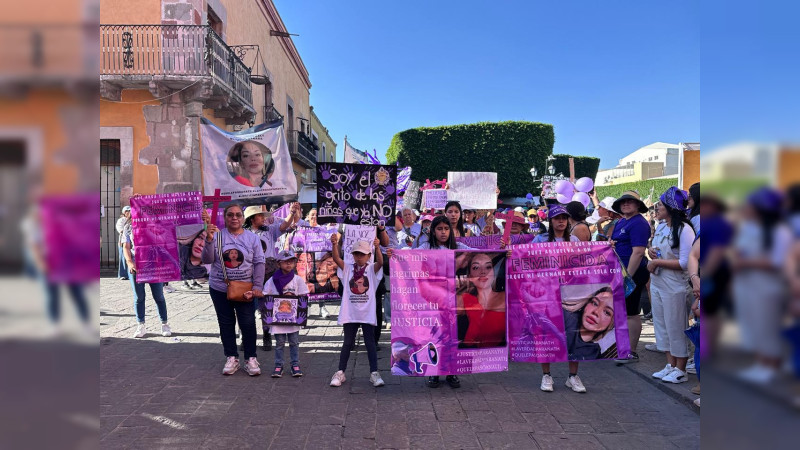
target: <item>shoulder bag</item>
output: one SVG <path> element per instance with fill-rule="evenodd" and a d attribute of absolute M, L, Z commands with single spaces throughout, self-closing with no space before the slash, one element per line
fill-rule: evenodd
<path fill-rule="evenodd" d="M 222 267 L 223 277 L 227 287 L 227 299 L 231 301 L 246 302 L 250 302 L 253 300 L 244 298 L 244 293 L 252 290 L 253 286 L 253 282 L 237 281 L 228 280 L 225 264 L 222 253 L 222 231 L 220 230 L 217 241 L 218 253 L 219 261 Z"/>

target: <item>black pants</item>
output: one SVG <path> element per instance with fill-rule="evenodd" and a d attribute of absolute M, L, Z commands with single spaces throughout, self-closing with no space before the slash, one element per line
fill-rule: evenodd
<path fill-rule="evenodd" d="M 387 291 L 385 284 L 385 278 L 382 278 L 380 282 L 376 291 L 376 309 L 377 325 L 375 328 L 374 337 L 376 346 L 379 341 L 381 336 L 381 330 L 384 319 L 383 308 L 383 298 Z"/>
<path fill-rule="evenodd" d="M 370 372 L 374 372 L 378 370 L 377 365 L 377 357 L 376 344 L 374 340 L 374 326 L 369 324 L 361 323 L 348 323 L 343 324 L 344 332 L 344 340 L 340 354 L 339 369 L 345 372 L 351 351 L 354 344 L 359 327 L 362 329 L 362 333 L 367 352 L 370 368 Z"/>
<path fill-rule="evenodd" d="M 231 301 L 227 299 L 227 293 L 208 287 L 217 316 L 225 357 L 240 357 L 237 350 L 235 326 L 237 320 L 241 330 L 245 359 L 256 356 L 256 344 L 257 334 L 255 320 L 255 305 L 253 301 L 243 302 Z"/>
<path fill-rule="evenodd" d="M 640 305 L 642 292 L 646 289 L 646 285 L 650 278 L 650 273 L 645 266 L 640 266 L 637 271 L 633 274 L 632 278 L 635 283 L 636 287 L 632 293 L 625 298 L 627 316 L 635 316 L 639 315 L 641 309 Z"/>

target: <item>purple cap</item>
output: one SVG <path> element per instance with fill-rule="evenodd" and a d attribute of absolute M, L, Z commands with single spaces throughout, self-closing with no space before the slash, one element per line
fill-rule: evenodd
<path fill-rule="evenodd" d="M 552 219 L 552 218 L 562 214 L 565 215 L 569 216 L 568 212 L 564 206 L 559 204 L 555 204 L 551 206 L 550 205 L 548 212 L 548 219 Z"/>

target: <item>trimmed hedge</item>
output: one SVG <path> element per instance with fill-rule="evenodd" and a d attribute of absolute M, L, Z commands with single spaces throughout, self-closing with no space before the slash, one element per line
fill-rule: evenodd
<path fill-rule="evenodd" d="M 666 191 L 670 186 L 677 186 L 678 182 L 678 177 L 673 178 L 655 179 L 642 181 L 625 183 L 608 186 L 598 186 L 596 189 L 597 195 L 600 200 L 607 196 L 619 198 L 624 191 L 633 190 L 637 190 L 644 200 L 650 193 L 651 188 L 653 188 L 653 197 L 650 199 L 655 203 L 660 195 Z"/>
<path fill-rule="evenodd" d="M 568 178 L 569 176 L 569 158 L 574 158 L 575 172 L 575 178 L 589 177 L 594 180 L 599 169 L 600 159 L 595 157 L 577 156 L 566 154 L 554 154 L 555 159 L 552 163 L 555 169 L 555 174 L 561 174 Z M 538 171 L 538 178 L 545 174 L 550 174 L 546 171 L 547 167 L 544 160 L 537 162 L 536 167 Z"/>
<path fill-rule="evenodd" d="M 535 164 L 541 164 L 552 152 L 555 138 L 552 124 L 520 121 L 502 122 L 485 122 L 448 126 L 415 128 L 396 133 L 386 153 L 388 165 L 397 162 L 402 166 L 412 166 L 414 180 L 432 180 L 446 178 L 448 171 L 460 171 L 497 172 L 499 187 L 503 196 L 521 196 L 534 191 L 532 180 L 529 170 Z"/>

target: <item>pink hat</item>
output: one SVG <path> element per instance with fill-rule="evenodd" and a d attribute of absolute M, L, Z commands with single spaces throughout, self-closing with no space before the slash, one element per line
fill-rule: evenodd
<path fill-rule="evenodd" d="M 429 215 L 424 215 L 421 217 L 421 221 L 432 221 L 434 218 L 434 216 L 427 214 Z"/>
<path fill-rule="evenodd" d="M 538 210 L 538 216 L 539 216 L 541 220 L 545 220 L 547 216 L 547 215 L 544 210 Z"/>

